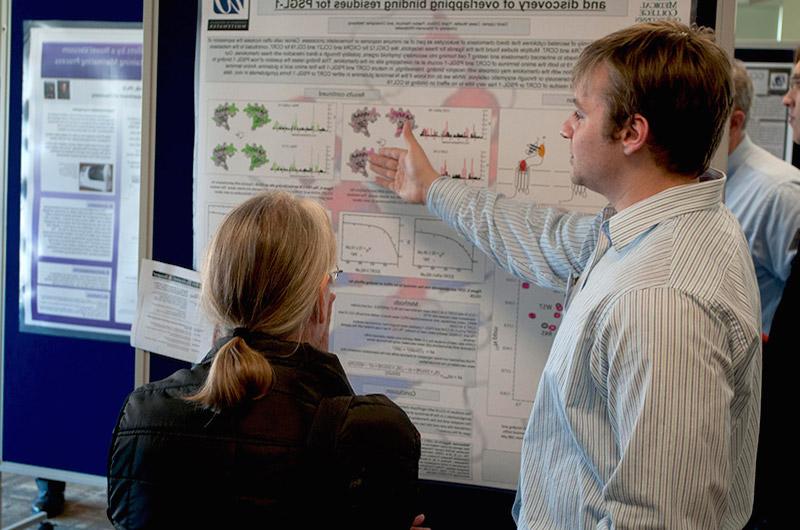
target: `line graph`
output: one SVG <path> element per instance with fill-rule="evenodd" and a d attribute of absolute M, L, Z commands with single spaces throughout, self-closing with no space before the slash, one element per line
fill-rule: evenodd
<path fill-rule="evenodd" d="M 339 262 L 344 272 L 436 280 L 445 280 L 465 282 L 483 282 L 485 273 L 486 261 L 482 253 L 439 220 L 425 216 L 360 212 L 340 212 L 338 239 L 340 243 Z"/>
<path fill-rule="evenodd" d="M 414 225 L 413 266 L 471 271 L 475 268 L 475 247 L 464 240 L 442 222 L 434 219 L 421 219 L 417 218 Z"/>
<path fill-rule="evenodd" d="M 274 112 L 276 116 L 272 125 L 273 130 L 297 134 L 306 133 L 328 132 L 333 129 L 335 119 L 334 106 L 291 102 L 284 102 L 278 104 Z"/>
<path fill-rule="evenodd" d="M 487 139 L 490 131 L 491 114 L 489 109 L 460 109 L 441 107 L 443 108 L 430 109 L 424 116 L 426 126 L 421 127 L 419 137 L 432 139 L 439 138 L 445 143 L 465 143 Z"/>
<path fill-rule="evenodd" d="M 344 264 L 357 263 L 391 265 L 398 266 L 400 262 L 400 225 L 401 219 L 397 216 L 372 214 L 354 214 L 342 214 L 340 236 L 341 244 L 340 259 Z"/>
<path fill-rule="evenodd" d="M 269 171 L 279 176 L 289 174 L 299 176 L 323 176 L 332 174 L 333 160 L 333 151 L 330 145 L 315 149 L 314 145 L 299 144 L 293 143 L 289 144 L 283 143 L 272 154 L 272 159 L 268 167 Z"/>
<path fill-rule="evenodd" d="M 487 153 L 481 152 L 477 158 L 473 157 L 462 157 L 460 160 L 451 156 L 451 162 L 447 158 L 449 153 L 442 155 L 436 149 L 431 154 L 432 159 L 434 160 L 440 176 L 469 181 L 478 181 L 485 180 L 488 174 L 488 164 Z"/>

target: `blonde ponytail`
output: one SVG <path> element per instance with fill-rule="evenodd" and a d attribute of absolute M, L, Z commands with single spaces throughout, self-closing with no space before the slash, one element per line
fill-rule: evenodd
<path fill-rule="evenodd" d="M 328 214 L 320 204 L 310 199 L 300 199 L 284 192 L 267 192 L 255 196 L 231 211 L 223 221 L 209 245 L 202 270 L 202 305 L 210 320 L 222 329 L 241 331 L 222 346 L 216 354 L 206 381 L 199 391 L 185 399 L 216 410 L 232 407 L 247 399 L 256 399 L 266 394 L 274 378 L 273 370 L 264 355 L 247 344 L 247 333 L 261 334 L 280 339 L 301 337 L 304 324 L 311 318 L 320 287 L 335 264 L 335 242 Z"/>
<path fill-rule="evenodd" d="M 219 410 L 232 407 L 247 399 L 257 399 L 265 395 L 272 383 L 273 375 L 272 367 L 264 356 L 250 347 L 242 337 L 233 337 L 218 350 L 213 361 L 206 381 L 197 393 L 185 399 L 215 410 Z"/>

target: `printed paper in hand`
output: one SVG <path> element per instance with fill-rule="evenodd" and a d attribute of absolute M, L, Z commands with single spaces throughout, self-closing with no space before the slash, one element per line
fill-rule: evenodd
<path fill-rule="evenodd" d="M 131 345 L 147 351 L 194 363 L 200 362 L 212 345 L 213 327 L 199 308 L 200 292 L 199 272 L 150 260 L 142 259 L 140 268 L 137 309 L 131 333 Z"/>

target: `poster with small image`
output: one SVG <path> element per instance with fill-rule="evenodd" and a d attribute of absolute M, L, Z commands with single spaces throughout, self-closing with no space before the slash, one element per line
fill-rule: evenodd
<path fill-rule="evenodd" d="M 29 54 L 23 74 L 23 91 L 29 114 L 23 121 L 24 137 L 22 156 L 22 189 L 28 191 L 21 197 L 20 278 L 21 327 L 22 331 L 127 341 L 136 308 L 141 127 L 141 88 L 142 30 L 115 27 L 85 28 L 31 25 Z"/>

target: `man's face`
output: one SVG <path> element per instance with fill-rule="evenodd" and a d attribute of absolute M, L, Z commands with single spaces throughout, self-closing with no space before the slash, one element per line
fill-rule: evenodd
<path fill-rule="evenodd" d="M 783 104 L 788 108 L 789 118 L 789 123 L 793 131 L 793 142 L 800 144 L 800 62 L 795 64 L 787 93 L 783 96 Z"/>
<path fill-rule="evenodd" d="M 609 84 L 607 68 L 601 65 L 577 83 L 574 93 L 576 109 L 562 125 L 561 135 L 570 140 L 572 172 L 572 182 L 581 185 L 608 197 L 615 180 L 615 170 L 618 166 L 619 141 L 607 138 L 606 133 L 609 129 L 607 104 L 604 97 Z"/>

